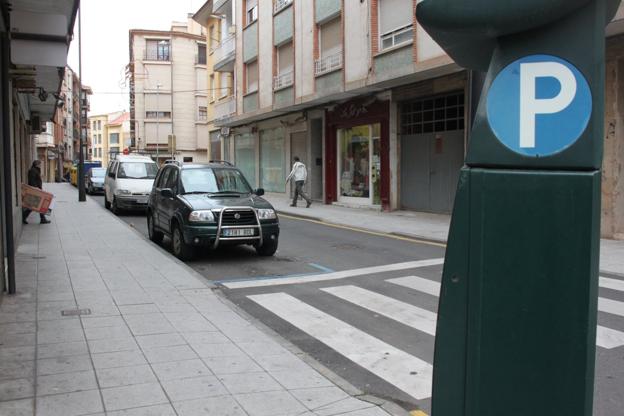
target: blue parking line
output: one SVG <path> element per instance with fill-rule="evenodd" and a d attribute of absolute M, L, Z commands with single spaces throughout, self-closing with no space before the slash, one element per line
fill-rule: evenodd
<path fill-rule="evenodd" d="M 316 263 L 308 263 L 309 265 L 322 271 L 326 273 L 330 273 L 334 272 L 334 270 Z"/>
<path fill-rule="evenodd" d="M 211 281 L 215 284 L 222 284 L 226 283 L 246 281 L 265 280 L 271 280 L 287 278 L 294 277 L 303 277 L 307 276 L 318 275 L 318 273 L 300 273 L 302 274 L 278 275 L 260 276 L 251 278 L 249 277 L 234 278 L 230 279 L 216 280 Z M 320 270 L 324 273 L 329 273 L 334 272 L 334 270 L 315 263 L 307 263 L 311 266 Z"/>

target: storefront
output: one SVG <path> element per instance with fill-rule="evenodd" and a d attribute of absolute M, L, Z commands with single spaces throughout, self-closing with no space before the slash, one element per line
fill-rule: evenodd
<path fill-rule="evenodd" d="M 325 145 L 326 159 L 325 171 L 326 177 L 326 203 L 338 202 L 350 206 L 364 206 L 379 207 L 385 210 L 390 209 L 389 124 L 389 101 L 375 101 L 371 103 L 369 98 L 368 102 L 358 101 L 347 102 L 326 113 L 326 141 Z"/>

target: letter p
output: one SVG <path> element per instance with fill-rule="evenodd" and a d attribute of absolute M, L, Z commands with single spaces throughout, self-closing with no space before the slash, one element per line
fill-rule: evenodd
<path fill-rule="evenodd" d="M 552 114 L 562 111 L 570 105 L 576 96 L 577 88 L 577 84 L 576 79 L 572 71 L 563 64 L 556 62 L 539 62 L 535 63 L 524 63 L 520 65 L 520 148 L 534 148 L 536 139 L 536 116 L 539 114 Z M 536 82 L 537 78 L 555 78 L 560 84 L 560 92 L 552 98 L 538 99 L 536 95 Z"/>

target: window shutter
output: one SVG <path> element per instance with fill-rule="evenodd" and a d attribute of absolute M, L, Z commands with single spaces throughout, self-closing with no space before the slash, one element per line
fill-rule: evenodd
<path fill-rule="evenodd" d="M 248 93 L 256 91 L 258 88 L 258 60 L 247 64 L 247 91 Z"/>
<path fill-rule="evenodd" d="M 257 0 L 247 0 L 246 5 L 246 11 L 248 11 L 257 6 Z"/>
<path fill-rule="evenodd" d="M 290 71 L 293 69 L 293 51 L 292 42 L 289 43 L 282 46 L 278 49 L 278 63 L 279 75 Z"/>
<path fill-rule="evenodd" d="M 342 49 L 341 34 L 341 19 L 337 18 L 321 26 L 320 31 L 320 41 L 321 55 L 322 57 L 332 55 L 338 52 Z"/>
<path fill-rule="evenodd" d="M 382 35 L 413 23 L 413 5 L 412 0 L 379 0 L 379 30 Z"/>

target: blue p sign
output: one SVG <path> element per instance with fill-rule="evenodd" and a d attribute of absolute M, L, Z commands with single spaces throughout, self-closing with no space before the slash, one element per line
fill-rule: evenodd
<path fill-rule="evenodd" d="M 578 69 L 568 62 L 557 57 L 548 55 L 531 55 L 518 60 L 509 65 L 500 72 L 492 84 L 487 97 L 487 115 L 490 126 L 499 141 L 514 152 L 527 156 L 548 156 L 558 153 L 572 145 L 584 132 L 590 120 L 592 109 L 592 97 L 588 83 Z"/>

